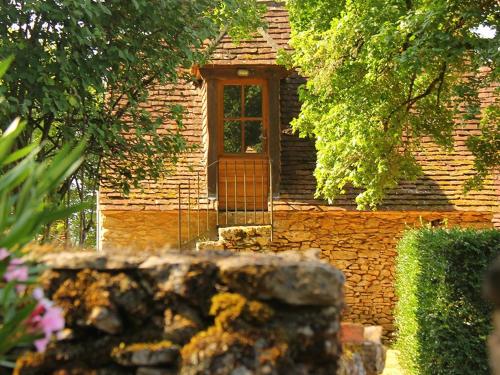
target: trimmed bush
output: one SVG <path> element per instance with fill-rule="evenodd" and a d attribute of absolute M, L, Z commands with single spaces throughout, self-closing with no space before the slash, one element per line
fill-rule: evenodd
<path fill-rule="evenodd" d="M 396 346 L 401 352 L 400 358 L 401 364 L 408 373 L 421 375 L 460 374 L 489 374 L 486 346 L 486 339 L 491 330 L 490 322 L 492 309 L 489 303 L 483 300 L 481 291 L 484 274 L 488 266 L 500 252 L 500 230 L 444 229 L 425 228 L 406 232 L 399 244 L 396 268 L 396 290 L 399 300 L 396 307 L 395 318 L 398 331 Z"/>

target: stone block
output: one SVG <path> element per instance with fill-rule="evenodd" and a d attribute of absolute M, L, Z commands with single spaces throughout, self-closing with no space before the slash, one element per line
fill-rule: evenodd
<path fill-rule="evenodd" d="M 220 241 L 202 241 L 196 243 L 196 250 L 199 251 L 205 251 L 207 250 L 212 251 L 223 250 L 225 249 L 224 244 L 224 242 Z"/>
<path fill-rule="evenodd" d="M 175 363 L 179 354 L 179 347 L 167 341 L 161 341 L 163 342 L 145 343 L 137 343 L 128 345 L 122 344 L 112 350 L 111 357 L 119 364 L 123 366 L 149 366 L 166 365 Z"/>
<path fill-rule="evenodd" d="M 93 326 L 98 329 L 104 332 L 111 334 L 117 334 L 121 332 L 123 327 L 121 320 L 116 312 L 108 308 L 101 306 L 93 307 L 87 319 L 86 324 Z"/>
<path fill-rule="evenodd" d="M 272 299 L 294 305 L 310 305 L 314 306 L 329 305 L 342 306 L 337 303 L 342 300 L 342 286 L 344 282 L 344 275 L 321 261 L 306 260 L 298 261 L 293 259 L 289 260 L 282 256 L 273 258 L 253 255 L 240 256 L 242 257 L 221 259 L 217 262 L 219 270 L 221 281 L 231 289 L 250 297 L 267 300 Z"/>
<path fill-rule="evenodd" d="M 364 340 L 369 341 L 380 344 L 383 332 L 383 327 L 381 326 L 368 326 L 364 327 Z"/>
<path fill-rule="evenodd" d="M 342 321 L 340 331 L 340 339 L 342 343 L 362 343 L 364 340 L 364 328 L 362 324 L 345 322 Z"/>

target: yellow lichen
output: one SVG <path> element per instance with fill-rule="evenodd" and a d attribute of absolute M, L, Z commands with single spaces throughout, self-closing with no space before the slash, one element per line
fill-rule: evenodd
<path fill-rule="evenodd" d="M 194 357 L 201 355 L 205 357 L 211 357 L 216 355 L 225 353 L 229 348 L 237 346 L 252 346 L 256 343 L 251 337 L 241 333 L 242 332 L 235 332 L 223 331 L 220 327 L 212 326 L 206 330 L 200 332 L 191 338 L 190 342 L 181 349 L 181 355 L 185 363 L 190 361 Z"/>
<path fill-rule="evenodd" d="M 121 342 L 118 347 L 113 348 L 111 355 L 116 356 L 122 353 L 126 352 L 130 353 L 144 350 L 157 351 L 170 348 L 177 346 L 170 341 L 164 340 L 158 342 L 136 343 L 126 344 Z"/>
<path fill-rule="evenodd" d="M 221 293 L 216 295 L 212 299 L 212 303 L 210 311 L 210 314 L 215 316 L 215 324 L 220 327 L 226 329 L 235 322 L 240 321 L 251 323 L 263 324 L 273 317 L 273 310 L 267 305 L 258 301 L 252 301 L 239 294 L 233 293 Z"/>
<path fill-rule="evenodd" d="M 271 363 L 275 365 L 279 360 L 286 356 L 288 349 L 288 344 L 285 342 L 279 342 L 273 346 L 264 350 L 259 357 L 259 362 L 262 364 L 267 363 Z"/>
<path fill-rule="evenodd" d="M 13 374 L 18 374 L 22 369 L 29 368 L 38 368 L 43 366 L 44 364 L 44 357 L 42 353 L 28 352 L 26 352 L 16 360 L 16 369 Z"/>

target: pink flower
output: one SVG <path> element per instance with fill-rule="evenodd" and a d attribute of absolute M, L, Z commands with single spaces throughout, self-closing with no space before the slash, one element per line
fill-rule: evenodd
<path fill-rule="evenodd" d="M 62 310 L 58 307 L 49 307 L 46 311 L 40 322 L 40 328 L 44 331 L 46 335 L 50 335 L 54 332 L 64 329 L 64 325 L 65 323 L 62 314 Z"/>
<path fill-rule="evenodd" d="M 5 259 L 11 255 L 9 251 L 8 250 L 4 248 L 0 248 L 0 261 Z"/>
<path fill-rule="evenodd" d="M 34 341 L 34 344 L 38 352 L 44 352 L 49 342 L 49 339 L 46 335 L 45 337 L 38 339 Z"/>
<path fill-rule="evenodd" d="M 38 301 L 37 305 L 30 315 L 26 322 L 28 331 L 32 333 L 43 333 L 45 337 L 38 339 L 33 343 L 38 351 L 44 351 L 50 340 L 53 334 L 58 334 L 63 329 L 65 324 L 62 311 L 59 307 L 53 306 L 52 302 L 43 297 L 43 292 L 40 288 L 36 288 L 33 293 L 33 295 Z"/>
<path fill-rule="evenodd" d="M 39 325 L 43 315 L 44 314 L 46 310 L 44 306 L 43 305 L 39 303 L 31 313 L 26 322 L 27 327 L 29 332 L 33 333 L 37 331 L 41 331 Z"/>
<path fill-rule="evenodd" d="M 42 288 L 38 287 L 36 287 L 33 291 L 32 295 L 37 301 L 41 301 L 44 297 L 44 292 Z"/>
<path fill-rule="evenodd" d="M 28 277 L 28 267 L 23 265 L 23 260 L 15 258 L 10 261 L 10 263 L 4 275 L 4 279 L 8 282 L 13 281 L 23 282 L 27 281 Z"/>

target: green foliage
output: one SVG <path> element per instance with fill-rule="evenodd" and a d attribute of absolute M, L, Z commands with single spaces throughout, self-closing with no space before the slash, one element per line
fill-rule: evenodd
<path fill-rule="evenodd" d="M 490 172 L 491 167 L 500 165 L 500 106 L 490 106 L 485 110 L 480 123 L 481 131 L 480 135 L 470 136 L 466 142 L 469 148 L 475 156 L 474 162 L 476 173 L 472 178 L 467 181 L 465 189 L 470 190 L 474 188 L 482 188 L 484 180 Z"/>
<path fill-rule="evenodd" d="M 28 266 L 20 259 L 22 247 L 34 239 L 44 225 L 66 217 L 86 207 L 52 204 L 47 198 L 56 191 L 64 181 L 78 169 L 83 161 L 82 153 L 86 143 L 82 142 L 75 147 L 73 142 L 66 144 L 57 152 L 51 160 L 37 161 L 41 148 L 37 141 L 23 147 L 13 148 L 27 124 L 16 118 L 0 135 L 0 366 L 13 365 L 7 361 L 10 350 L 16 347 L 28 345 L 43 336 L 43 332 L 33 321 L 30 328 L 27 321 L 32 315 L 37 304 L 35 298 L 26 293 L 26 285 L 34 284 L 40 271 L 39 267 Z M 13 58 L 0 62 L 0 80 L 5 73 Z M 35 314 L 40 315 L 52 307 L 46 307 Z M 50 337 L 52 331 L 44 333 Z M 39 296 L 38 304 L 43 297 Z M 0 97 L 0 102 L 4 99 Z"/>
<path fill-rule="evenodd" d="M 500 230 L 438 229 L 425 228 L 418 230 L 411 230 L 406 233 L 398 245 L 398 256 L 396 266 L 396 290 L 398 298 L 395 314 L 398 336 L 396 346 L 401 351 L 400 362 L 409 374 L 435 375 L 448 374 L 489 374 L 485 340 L 491 329 L 491 317 L 492 307 L 483 300 L 481 291 L 484 274 L 489 265 L 500 253 Z"/>
<path fill-rule="evenodd" d="M 0 94 L 7 98 L 0 108 L 0 123 L 6 123 L 19 115 L 28 122 L 18 141 L 21 147 L 36 139 L 42 142 L 39 159 L 50 157 L 67 142 L 87 137 L 86 162 L 82 167 L 87 178 L 120 187 L 126 192 L 145 178 L 156 179 L 168 172 L 168 167 L 188 146 L 181 135 L 183 107 L 166 102 L 161 115 L 152 116 L 143 106 L 155 84 L 171 84 L 183 79 L 191 79 L 187 69 L 206 60 L 208 50 L 205 41 L 216 38 L 222 29 L 237 37 L 260 25 L 260 15 L 263 10 L 254 0 L 201 0 L 191 1 L 175 0 L 91 1 L 69 0 L 57 1 L 8 1 L 0 7 L 0 57 L 15 55 L 15 60 L 5 77 Z M 159 125 L 166 122 L 171 125 L 169 131 L 158 132 Z M 72 187 L 69 181 L 60 193 Z"/>
<path fill-rule="evenodd" d="M 10 151 L 16 139 L 24 128 L 25 123 L 16 118 L 0 137 L 0 167 L 2 171 L 0 178 L 0 248 L 5 248 L 16 250 L 32 240 L 39 231 L 42 226 L 65 217 L 83 208 L 84 207 L 48 207 L 47 197 L 59 188 L 60 184 L 70 175 L 75 172 L 83 160 L 81 156 L 85 143 L 81 143 L 77 147 L 67 144 L 59 151 L 51 161 L 37 162 L 36 158 L 40 148 L 35 144 L 24 147 L 12 153 Z"/>
<path fill-rule="evenodd" d="M 40 145 L 35 142 L 13 151 L 13 147 L 27 124 L 16 118 L 0 135 L 0 248 L 7 248 L 15 251 L 34 239 L 42 226 L 51 222 L 65 217 L 83 208 L 83 206 L 76 206 L 50 205 L 46 198 L 57 190 L 64 181 L 78 169 L 83 161 L 81 155 L 86 143 L 82 142 L 75 148 L 73 143 L 66 144 L 51 160 L 37 161 L 37 157 L 41 149 Z M 0 63 L 0 80 L 12 61 L 12 57 Z M 0 96 L 0 103 L 4 100 Z"/>
<path fill-rule="evenodd" d="M 466 105 L 466 117 L 476 116 L 479 111 L 478 89 L 498 80 L 498 64 L 500 52 L 499 33 L 489 39 L 478 34 L 477 28 L 481 26 L 495 29 L 498 25 L 499 3 L 494 1 L 433 0 L 429 1 L 402 0 L 334 1 L 289 0 L 287 4 L 291 15 L 292 32 L 291 41 L 294 52 L 282 57 L 282 62 L 297 69 L 308 81 L 299 94 L 303 104 L 301 113 L 291 124 L 303 136 L 315 136 L 318 153 L 318 161 L 315 175 L 318 182 L 318 195 L 334 200 L 350 186 L 364 189 L 357 199 L 359 208 L 375 207 L 380 204 L 387 190 L 396 186 L 400 180 L 414 180 L 422 172 L 413 155 L 420 148 L 419 139 L 428 135 L 439 145 L 447 149 L 452 148 L 453 117 L 458 113 L 459 99 Z M 498 122 L 495 126 L 483 125 L 485 131 L 481 142 L 472 141 L 472 148 L 477 158 L 478 175 L 475 180 L 481 180 L 498 165 Z M 490 67 L 490 74 L 479 74 L 480 67 Z M 496 150 L 489 146 L 491 137 L 496 137 Z M 490 105 L 498 108 L 499 102 Z"/>

